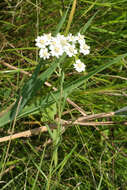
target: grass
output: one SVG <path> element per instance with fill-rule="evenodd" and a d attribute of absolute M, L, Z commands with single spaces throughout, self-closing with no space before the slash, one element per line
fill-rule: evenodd
<path fill-rule="evenodd" d="M 94 189 L 99 190 L 127 190 L 127 152 L 126 107 L 127 106 L 126 99 L 127 84 L 126 71 L 126 52 L 127 44 L 126 40 L 127 36 L 126 28 L 127 16 L 127 0 L 87 0 L 71 1 L 67 0 L 55 1 L 51 0 L 43 1 L 37 0 L 15 1 L 4 0 L 0 5 L 0 45 L 0 132 L 2 138 L 14 134 L 23 132 L 24 137 L 9 141 L 1 142 L 0 147 L 0 188 L 16 190 L 18 189 L 33 190 L 90 190 Z M 80 74 L 74 71 L 71 58 L 61 57 L 61 63 L 60 68 L 57 60 L 55 61 L 50 60 L 46 62 L 39 60 L 37 51 L 34 40 L 39 35 L 50 32 L 55 35 L 59 30 L 64 34 L 70 32 L 74 34 L 80 31 L 84 33 L 88 44 L 91 48 L 91 53 L 87 56 L 81 56 L 81 60 L 86 64 L 86 72 Z M 85 114 L 93 118 L 75 122 Z M 24 132 L 28 130 L 34 134 L 27 137 Z M 51 87 L 56 87 L 59 91 L 54 91 Z M 69 125 L 60 124 L 66 121 Z M 39 131 L 45 129 L 46 132 L 40 133 Z M 105 113 L 109 113 L 108 117 Z"/>

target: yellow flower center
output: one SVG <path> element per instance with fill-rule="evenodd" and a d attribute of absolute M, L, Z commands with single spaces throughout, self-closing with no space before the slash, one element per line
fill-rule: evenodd
<path fill-rule="evenodd" d="M 45 41 L 41 39 L 40 42 L 43 46 L 45 42 Z"/>
<path fill-rule="evenodd" d="M 54 48 L 54 49 L 56 53 L 59 53 L 60 49 L 57 47 Z"/>
<path fill-rule="evenodd" d="M 74 48 L 73 47 L 69 47 L 69 50 L 72 54 L 74 52 Z"/>
<path fill-rule="evenodd" d="M 82 63 L 78 63 L 78 67 L 81 68 L 82 68 Z"/>
<path fill-rule="evenodd" d="M 47 56 L 48 54 L 48 52 L 46 51 L 44 51 L 44 56 Z"/>

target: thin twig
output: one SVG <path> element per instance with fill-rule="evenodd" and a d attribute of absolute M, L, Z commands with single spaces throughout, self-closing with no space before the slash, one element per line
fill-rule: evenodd
<path fill-rule="evenodd" d="M 115 112 L 111 112 L 107 113 L 102 113 L 90 115 L 84 117 L 80 117 L 75 121 L 79 122 L 82 121 L 91 120 L 99 118 L 102 118 L 111 117 L 115 115 Z"/>
<path fill-rule="evenodd" d="M 0 174 L 2 177 L 5 173 L 6 174 L 11 171 L 11 170 L 15 168 L 15 165 L 13 165 L 11 166 L 4 171 Z"/>
<path fill-rule="evenodd" d="M 123 96 L 127 97 L 127 94 L 124 92 L 120 93 L 116 93 L 106 92 L 99 92 L 99 94 L 104 94 L 110 96 L 119 96 L 123 97 Z"/>
<path fill-rule="evenodd" d="M 7 63 L 3 61 L 0 61 L 1 64 L 13 70 L 19 70 L 18 68 Z M 21 69 L 20 70 L 20 71 L 21 73 L 26 75 L 31 76 L 31 74 Z"/>
<path fill-rule="evenodd" d="M 107 125 L 114 125 L 118 124 L 127 125 L 127 121 L 123 121 L 119 122 L 110 121 L 102 122 L 103 121 L 99 122 L 93 122 L 95 121 L 90 122 L 86 121 L 88 122 L 77 122 L 77 120 L 73 122 L 74 121 L 69 120 L 71 121 L 61 120 L 61 124 L 64 125 L 70 125 L 74 124 L 75 125 L 88 126 L 92 126 L 96 125 L 94 126 Z"/>
<path fill-rule="evenodd" d="M 0 142 L 10 141 L 9 140 L 11 139 L 12 140 L 23 137 L 29 137 L 33 135 L 37 135 L 41 132 L 42 133 L 47 131 L 47 127 L 46 126 L 42 126 L 42 127 L 37 128 L 25 131 L 17 133 L 16 134 L 7 136 L 0 138 Z"/>
<path fill-rule="evenodd" d="M 108 121 L 106 122 L 79 122 L 75 121 L 75 122 L 72 121 L 60 120 L 61 122 L 62 127 L 63 125 L 63 129 L 62 131 L 64 132 L 67 126 L 68 127 L 72 125 L 88 126 L 92 126 L 96 127 L 94 126 L 107 125 L 119 125 L 117 124 L 127 125 L 127 121 L 119 122 Z M 0 138 L 0 142 L 10 141 L 9 140 L 11 139 L 12 140 L 23 137 L 29 137 L 33 135 L 39 135 L 37 134 L 45 132 L 47 131 L 47 127 L 45 126 L 41 126 L 41 127 L 29 130 L 23 132 L 17 133 L 13 135 L 8 136 Z M 52 130 L 58 126 L 55 124 L 50 126 L 52 127 L 51 128 Z M 107 139 L 106 135 L 105 138 Z"/>
<path fill-rule="evenodd" d="M 106 77 L 116 78 L 124 80 L 127 80 L 127 78 L 123 77 L 116 75 L 118 76 L 112 75 L 106 75 L 108 74 L 104 75 Z M 101 76 L 103 76 L 103 75 L 102 73 Z M 97 74 L 99 75 L 101 74 Z"/>

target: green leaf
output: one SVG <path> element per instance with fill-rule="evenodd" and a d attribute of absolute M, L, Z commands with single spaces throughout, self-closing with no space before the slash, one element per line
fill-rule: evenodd
<path fill-rule="evenodd" d="M 56 103 L 53 104 L 46 108 L 44 112 L 43 111 L 41 121 L 45 122 L 48 121 L 50 120 L 48 119 L 53 120 L 54 120 L 54 116 L 57 114 L 57 110 Z"/>
<path fill-rule="evenodd" d="M 65 158 L 63 159 L 63 161 L 61 161 L 61 163 L 53 170 L 52 175 L 59 169 L 58 175 L 60 176 L 61 173 L 62 171 L 64 166 L 65 166 L 65 164 L 66 164 L 70 157 L 70 158 L 73 152 L 75 151 L 76 148 L 77 148 L 77 144 L 73 148 L 69 154 L 66 155 Z M 60 168 L 60 169 L 59 169 Z"/>
<path fill-rule="evenodd" d="M 85 27 L 81 28 L 80 32 L 81 34 L 85 33 L 88 28 L 91 24 L 93 20 L 99 11 L 97 11 L 88 21 L 84 26 Z"/>
<path fill-rule="evenodd" d="M 96 69 L 88 74 L 89 75 L 83 76 L 67 85 L 66 84 L 65 91 L 69 93 L 71 92 L 71 91 L 84 83 L 84 81 L 88 80 L 89 78 L 100 72 L 114 64 L 118 63 L 119 61 L 120 63 L 120 60 L 127 56 L 127 52 L 126 54 L 120 55 L 115 58 L 108 63 L 101 66 Z"/>
<path fill-rule="evenodd" d="M 96 74 L 111 66 L 112 65 L 117 63 L 121 61 L 120 60 L 126 57 L 127 56 L 127 52 L 126 54 L 120 55 L 112 60 L 110 62 L 99 67 L 95 70 L 89 73 L 88 75 L 80 77 L 80 78 L 64 86 L 62 95 L 63 97 L 68 94 L 69 94 L 75 89 L 81 85 L 87 80 Z M 18 119 L 28 116 L 30 114 L 35 114 L 39 112 L 41 108 L 42 109 L 43 109 L 54 103 L 57 99 L 58 101 L 60 96 L 61 96 L 61 92 L 60 91 L 54 92 L 52 96 L 52 94 L 48 94 L 45 98 L 43 96 L 41 102 L 39 102 L 35 105 L 36 104 L 33 104 L 24 108 L 21 113 L 17 116 L 17 120 Z M 11 110 L 1 116 L 0 121 L 0 127 L 1 127 L 6 124 L 10 122 L 14 118 L 10 117 Z M 43 74 L 41 74 L 39 78 L 40 80 L 43 79 Z M 45 74 L 49 72 L 48 70 Z M 57 65 L 56 62 L 55 64 Z M 50 73 L 51 75 L 51 70 Z"/>
<path fill-rule="evenodd" d="M 26 104 L 28 101 L 35 93 L 39 87 L 37 89 L 36 85 L 38 86 L 39 84 L 38 77 L 41 67 L 42 63 L 41 65 L 41 61 L 37 66 L 33 74 L 29 80 L 28 80 L 21 91 L 21 93 L 19 97 L 18 97 L 16 102 L 12 109 L 11 116 L 13 118 L 15 117 L 17 109 L 18 109 L 19 114 L 20 112 Z M 21 101 L 19 106 L 19 102 L 21 99 Z"/>
<path fill-rule="evenodd" d="M 119 115 L 126 116 L 127 114 L 127 106 L 125 107 L 124 107 L 116 111 L 115 110 L 115 115 Z"/>
<path fill-rule="evenodd" d="M 55 35 L 60 32 L 61 29 L 65 21 L 70 7 L 71 3 L 70 3 L 67 10 L 66 11 L 63 15 L 59 23 L 58 23 L 56 31 L 54 32 L 54 36 Z"/>
<path fill-rule="evenodd" d="M 48 125 L 46 123 L 46 126 L 50 136 L 52 139 L 53 141 L 53 133 Z"/>
<path fill-rule="evenodd" d="M 10 114 L 11 120 L 13 120 L 16 114 L 17 109 L 18 109 L 18 113 L 20 113 L 23 108 L 27 103 L 37 92 L 42 86 L 44 83 L 51 75 L 55 70 L 59 64 L 60 63 L 64 60 L 65 56 L 64 54 L 59 60 L 57 60 L 53 63 L 52 63 L 51 67 L 50 67 L 45 71 L 38 77 L 39 73 L 41 68 L 42 62 L 39 63 L 36 68 L 33 74 L 26 84 L 24 86 L 21 92 L 21 94 L 18 98 L 13 108 L 12 109 L 11 116 Z M 20 98 L 21 99 L 20 106 L 19 104 Z"/>

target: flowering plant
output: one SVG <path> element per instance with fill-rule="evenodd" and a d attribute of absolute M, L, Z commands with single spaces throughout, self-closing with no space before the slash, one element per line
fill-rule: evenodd
<path fill-rule="evenodd" d="M 74 68 L 79 72 L 85 71 L 85 64 L 79 59 L 78 58 L 78 54 L 81 53 L 84 55 L 86 55 L 90 53 L 90 48 L 86 43 L 84 37 L 84 35 L 82 35 L 79 33 L 75 36 L 70 33 L 68 36 L 61 35 L 59 32 L 56 36 L 57 37 L 53 37 L 52 38 L 51 33 L 47 34 L 45 34 L 41 36 L 39 36 L 35 39 L 37 47 L 40 48 L 39 54 L 40 58 L 47 59 L 51 58 L 49 57 L 54 57 L 58 58 L 64 54 L 65 52 L 68 57 L 73 57 L 74 55 L 75 59 Z"/>

